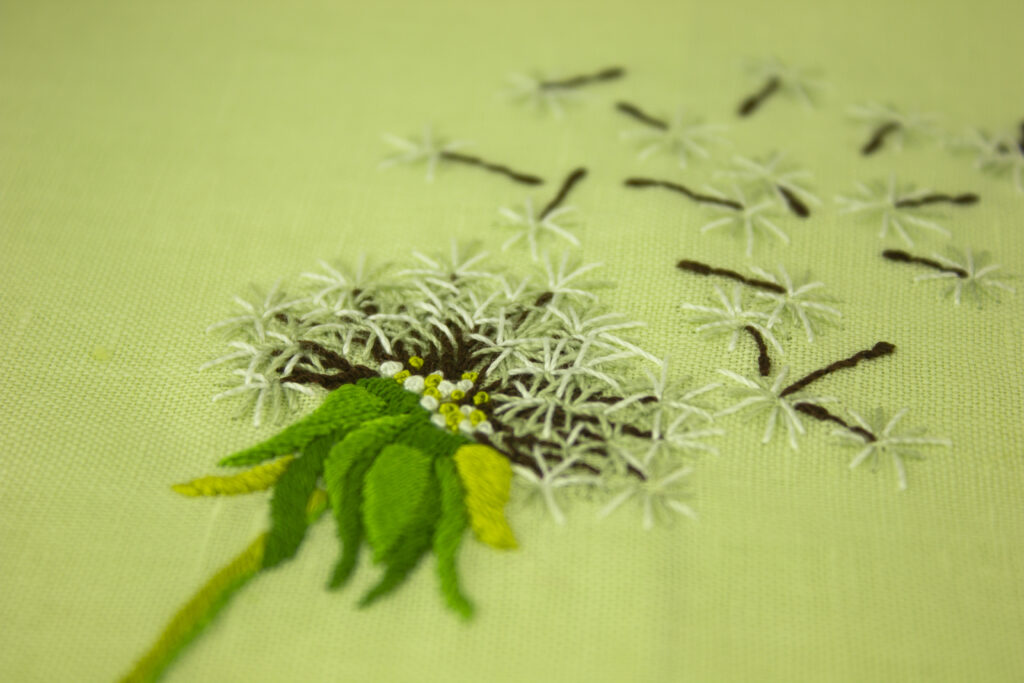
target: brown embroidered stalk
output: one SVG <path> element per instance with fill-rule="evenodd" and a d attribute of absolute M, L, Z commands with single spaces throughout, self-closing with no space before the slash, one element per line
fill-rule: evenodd
<path fill-rule="evenodd" d="M 715 275 L 731 279 L 742 284 L 761 289 L 785 295 L 786 290 L 780 285 L 769 281 L 746 277 L 739 273 L 731 270 L 713 267 L 700 262 L 685 259 L 678 262 L 677 267 L 682 270 L 705 276 Z"/>
<path fill-rule="evenodd" d="M 813 404 L 796 402 L 793 406 L 796 410 L 821 421 L 830 421 L 839 425 L 850 431 L 858 434 L 868 441 L 873 442 L 878 439 L 875 435 L 862 427 L 850 424 L 821 406 Z"/>
<path fill-rule="evenodd" d="M 309 354 L 316 357 L 320 364 L 327 372 L 322 373 L 296 366 L 284 380 L 290 382 L 307 385 L 316 384 L 330 391 L 343 385 L 353 383 L 360 379 L 378 376 L 377 372 L 365 366 L 351 363 L 341 355 L 315 342 L 307 340 L 300 340 L 298 345 Z"/>
<path fill-rule="evenodd" d="M 744 208 L 742 204 L 734 200 L 697 193 L 685 186 L 667 181 L 638 177 L 626 179 L 623 184 L 627 187 L 637 188 L 660 187 L 672 190 L 686 196 L 695 202 L 713 204 L 740 211 Z"/>
<path fill-rule="evenodd" d="M 542 81 L 538 86 L 543 89 L 568 89 L 575 88 L 594 83 L 619 79 L 625 75 L 625 70 L 620 67 L 613 67 L 591 74 L 586 74 L 560 80 Z"/>
<path fill-rule="evenodd" d="M 823 368 L 812 372 L 786 387 L 778 395 L 782 397 L 800 390 L 822 377 L 842 369 L 855 367 L 861 360 L 869 360 L 892 354 L 896 350 L 894 345 L 884 341 L 879 341 L 872 348 L 860 351 L 844 359 L 835 362 Z"/>
<path fill-rule="evenodd" d="M 492 172 L 502 174 L 519 183 L 530 185 L 536 185 L 543 184 L 543 179 L 537 176 L 526 174 L 513 170 L 507 166 L 491 163 L 475 156 L 467 155 L 451 151 L 442 151 L 439 156 L 445 160 L 458 162 L 479 167 Z"/>
<path fill-rule="evenodd" d="M 538 216 L 538 220 L 542 220 L 546 217 L 562 203 L 577 183 L 585 178 L 587 174 L 587 170 L 581 167 L 576 169 L 566 178 L 557 194 L 544 208 Z"/>
<path fill-rule="evenodd" d="M 903 250 L 885 250 L 882 254 L 884 258 L 897 262 L 921 264 L 939 271 L 955 273 L 959 278 L 964 278 L 968 277 L 967 271 L 958 267 L 951 267 L 934 260 L 923 257 L 915 256 Z"/>
<path fill-rule="evenodd" d="M 771 96 L 778 91 L 781 86 L 781 79 L 777 76 L 771 76 L 760 90 L 742 100 L 737 111 L 738 115 L 742 117 L 746 117 L 751 115 Z"/>
<path fill-rule="evenodd" d="M 896 121 L 889 121 L 879 126 L 861 149 L 861 153 L 866 156 L 874 153 L 880 149 L 884 144 L 886 137 L 900 128 L 901 124 Z"/>
<path fill-rule="evenodd" d="M 617 110 L 651 127 L 663 130 L 668 130 L 669 125 L 666 121 L 659 119 L 644 112 L 637 106 L 627 102 L 621 101 L 616 104 Z"/>
<path fill-rule="evenodd" d="M 931 193 L 921 197 L 900 199 L 893 203 L 895 208 L 912 208 L 939 203 L 947 203 L 957 205 L 971 205 L 977 203 L 980 199 L 979 195 L 972 193 L 965 193 L 956 195 L 952 195 L 940 193 Z"/>
<path fill-rule="evenodd" d="M 762 377 L 768 376 L 771 371 L 771 361 L 767 351 L 767 348 L 763 337 L 757 329 L 750 325 L 743 327 L 753 338 L 758 348 L 758 364 L 759 372 Z"/>
<path fill-rule="evenodd" d="M 796 194 L 781 185 L 776 185 L 776 188 L 783 198 L 791 212 L 802 218 L 806 218 L 810 215 L 810 211 L 806 204 L 797 197 Z"/>

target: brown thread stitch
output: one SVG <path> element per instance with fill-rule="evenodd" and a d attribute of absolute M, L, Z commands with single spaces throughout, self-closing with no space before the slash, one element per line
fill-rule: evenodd
<path fill-rule="evenodd" d="M 799 199 L 793 192 L 781 185 L 776 185 L 776 188 L 782 196 L 790 210 L 796 215 L 802 218 L 806 218 L 810 215 L 810 211 L 806 204 Z"/>
<path fill-rule="evenodd" d="M 737 112 L 739 116 L 744 117 L 751 115 L 773 94 L 781 87 L 781 81 L 778 76 L 772 76 L 765 84 L 762 89 L 744 99 L 740 104 Z"/>
<path fill-rule="evenodd" d="M 798 411 L 822 421 L 830 421 L 840 425 L 850 431 L 858 434 L 870 442 L 875 442 L 877 438 L 874 434 L 859 426 L 851 425 L 839 417 L 831 413 L 826 409 L 818 405 L 797 402 L 792 406 Z"/>
<path fill-rule="evenodd" d="M 819 379 L 840 369 L 854 367 L 862 360 L 869 360 L 889 355 L 895 351 L 895 345 L 884 341 L 879 341 L 872 348 L 860 351 L 844 359 L 835 362 L 823 368 L 812 372 L 783 389 L 779 396 L 783 397 L 799 390 Z"/>
<path fill-rule="evenodd" d="M 538 216 L 538 220 L 542 220 L 561 204 L 577 183 L 586 177 L 587 170 L 581 167 L 574 170 L 565 180 L 559 191 L 556 195 L 544 208 Z"/>
<path fill-rule="evenodd" d="M 315 354 L 325 369 L 338 371 L 333 373 L 321 373 L 300 367 L 295 367 L 288 376 L 287 381 L 299 384 L 316 384 L 330 391 L 346 384 L 354 383 L 360 379 L 378 376 L 377 372 L 365 366 L 353 364 L 339 354 L 326 348 L 315 342 L 307 340 L 300 340 L 299 344 L 302 348 Z"/>
<path fill-rule="evenodd" d="M 758 362 L 759 372 L 762 377 L 769 375 L 771 370 L 771 362 L 764 339 L 758 330 L 752 326 L 748 325 L 743 328 L 753 337 L 758 349 Z"/>
<path fill-rule="evenodd" d="M 534 185 L 543 184 L 544 181 L 540 177 L 515 171 L 506 166 L 488 162 L 478 157 L 451 151 L 442 151 L 439 157 L 450 161 L 454 161 L 480 167 L 492 172 L 502 174 L 517 182 L 529 185 Z"/>
<path fill-rule="evenodd" d="M 886 137 L 900 128 L 901 124 L 896 121 L 890 121 L 878 127 L 870 138 L 861 149 L 861 153 L 866 156 L 872 154 L 880 149 L 883 145 Z"/>
<path fill-rule="evenodd" d="M 653 187 L 663 187 L 678 192 L 699 203 L 704 203 L 715 204 L 739 211 L 743 210 L 743 205 L 734 200 L 697 193 L 682 185 L 667 181 L 645 178 L 628 178 L 623 182 L 626 187 L 640 188 Z"/>
<path fill-rule="evenodd" d="M 562 89 L 575 88 L 592 83 L 613 80 L 623 77 L 626 71 L 620 67 L 612 67 L 593 74 L 586 74 L 560 80 L 547 81 L 543 81 L 538 85 L 542 89 Z"/>
<path fill-rule="evenodd" d="M 746 285 L 770 291 L 781 294 L 785 294 L 786 290 L 782 286 L 775 283 L 760 279 L 748 278 L 737 272 L 726 269 L 713 267 L 696 261 L 683 259 L 676 266 L 682 270 L 705 276 L 716 275 L 728 278 Z"/>
<path fill-rule="evenodd" d="M 940 193 L 933 193 L 917 198 L 907 198 L 898 200 L 894 203 L 894 207 L 899 208 L 912 208 L 937 203 L 948 203 L 958 205 L 969 205 L 977 203 L 980 199 L 979 195 L 972 193 L 965 193 L 957 195 L 952 195 Z"/>
<path fill-rule="evenodd" d="M 952 267 L 946 266 L 934 260 L 922 257 L 915 256 L 903 250 L 885 250 L 882 254 L 884 258 L 897 262 L 921 264 L 940 271 L 954 273 L 960 278 L 964 278 L 968 277 L 967 271 L 958 267 Z"/>
<path fill-rule="evenodd" d="M 663 130 L 668 130 L 669 126 L 667 122 L 652 116 L 644 112 L 637 106 L 627 102 L 618 102 L 616 105 L 617 110 L 649 126 Z"/>

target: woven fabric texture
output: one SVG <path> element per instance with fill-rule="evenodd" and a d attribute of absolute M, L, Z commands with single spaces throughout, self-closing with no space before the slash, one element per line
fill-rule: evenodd
<path fill-rule="evenodd" d="M 893 466 L 848 468 L 851 456 L 813 419 L 797 453 L 780 438 L 762 447 L 759 420 L 722 419 L 721 456 L 698 459 L 690 502 L 701 518 L 644 531 L 634 508 L 596 520 L 596 504 L 570 504 L 567 526 L 555 525 L 541 506 L 513 500 L 507 514 L 520 548 L 499 553 L 466 536 L 459 555 L 460 581 L 478 610 L 468 623 L 444 609 L 431 558 L 399 593 L 364 611 L 355 602 L 378 580 L 376 568 L 362 567 L 343 594 L 324 590 L 338 553 L 331 516 L 311 530 L 295 561 L 255 577 L 169 672 L 167 681 L 1007 681 L 1024 679 L 1024 281 L 981 308 L 942 297 L 943 283 L 913 281 L 924 270 L 880 258 L 883 248 L 907 248 L 898 238 L 878 239 L 878 223 L 839 213 L 835 195 L 854 193 L 856 183 L 894 178 L 948 193 L 978 193 L 980 203 L 938 211 L 952 238 L 920 233 L 913 251 L 926 256 L 950 246 L 990 251 L 1006 273 L 1024 275 L 1024 198 L 1010 178 L 987 176 L 931 139 L 862 156 L 867 129 L 848 119 L 849 106 L 872 101 L 938 114 L 941 130 L 1014 128 L 1024 116 L 1023 4 L 1003 0 L 916 2 L 518 2 L 153 2 L 38 1 L 0 4 L 0 382 L 4 397 L 0 417 L 0 681 L 108 681 L 124 674 L 193 593 L 267 528 L 266 495 L 185 499 L 169 487 L 214 472 L 216 461 L 279 432 L 280 424 L 254 428 L 227 402 L 210 403 L 222 376 L 197 369 L 222 349 L 205 327 L 230 315 L 231 295 L 315 268 L 317 260 L 366 253 L 385 259 L 445 249 L 452 240 L 480 239 L 499 260 L 523 259 L 523 251 L 502 253 L 497 209 L 532 197 L 542 206 L 574 167 L 589 169 L 570 199 L 585 219 L 574 233 L 614 287 L 601 293 L 613 307 L 647 323 L 640 341 L 698 385 L 720 379 L 719 368 L 751 373 L 755 350 L 697 336 L 680 304 L 706 302 L 712 282 L 674 267 L 682 257 L 741 271 L 749 265 L 812 273 L 840 300 L 843 322 L 808 345 L 798 337 L 781 359 L 795 377 L 883 340 L 896 344 L 895 354 L 822 379 L 815 387 L 859 411 L 909 409 L 906 422 L 953 443 L 908 464 L 909 489 L 897 492 Z M 709 211 L 670 191 L 622 187 L 629 176 L 662 178 L 700 188 L 733 154 L 764 155 L 775 149 L 800 163 L 823 202 L 808 220 L 785 219 L 790 246 L 763 237 L 749 260 L 742 239 L 699 230 Z M 683 169 L 669 156 L 642 160 L 620 133 L 638 125 L 613 107 L 621 99 L 668 117 L 680 107 L 720 124 L 729 143 Z M 389 151 L 380 134 L 416 135 L 426 122 L 451 139 L 473 140 L 468 152 L 544 177 L 536 189 L 463 165 L 442 165 L 430 184 L 419 167 L 376 168 Z M 564 77 L 616 66 L 626 77 L 582 89 L 561 120 L 500 97 L 507 74 L 536 67 Z M 760 85 L 743 72 L 744 59 L 772 57 L 820 70 L 827 83 L 813 109 L 780 95 L 743 120 L 735 107 Z"/>

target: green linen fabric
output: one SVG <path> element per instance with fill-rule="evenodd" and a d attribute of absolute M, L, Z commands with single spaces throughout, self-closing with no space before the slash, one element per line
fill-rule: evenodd
<path fill-rule="evenodd" d="M 598 521 L 592 504 L 576 502 L 562 528 L 538 506 L 514 503 L 509 515 L 521 548 L 502 554 L 468 539 L 459 558 L 463 585 L 479 608 L 468 624 L 445 610 L 431 567 L 424 567 L 395 595 L 366 611 L 354 604 L 377 577 L 365 566 L 343 594 L 324 590 L 337 552 L 333 528 L 318 524 L 293 563 L 255 578 L 168 674 L 168 681 L 1024 681 L 1024 369 L 1021 283 L 998 303 L 954 306 L 936 283 L 912 283 L 919 270 L 883 261 L 877 225 L 839 214 L 833 197 L 891 173 L 925 187 L 982 195 L 978 206 L 944 211 L 952 239 L 924 235 L 915 250 L 926 254 L 951 245 L 990 251 L 1008 273 L 1024 274 L 1024 194 L 930 142 L 862 158 L 863 129 L 847 120 L 848 106 L 871 100 L 942 114 L 942 129 L 1013 127 L 1024 115 L 1020 2 L 662 2 L 380 2 L 4 1 L 0 5 L 0 382 L 4 395 L 0 418 L 0 681 L 109 681 L 125 673 L 180 605 L 267 526 L 266 498 L 185 499 L 169 486 L 213 471 L 217 460 L 274 433 L 234 418 L 235 406 L 210 402 L 221 376 L 196 369 L 222 348 L 204 327 L 230 314 L 231 295 L 312 269 L 319 259 L 368 253 L 389 259 L 478 237 L 495 253 L 507 235 L 494 225 L 498 206 L 546 196 L 578 164 L 591 170 L 571 199 L 583 212 L 583 254 L 619 285 L 602 296 L 646 324 L 643 345 L 700 384 L 752 360 L 695 334 L 679 304 L 704 302 L 710 283 L 673 267 L 683 256 L 738 269 L 750 264 L 813 272 L 841 301 L 843 323 L 811 344 L 793 343 L 782 361 L 801 374 L 880 340 L 896 343 L 896 355 L 821 381 L 821 388 L 859 411 L 909 409 L 907 420 L 953 442 L 908 465 L 909 490 L 897 492 L 892 467 L 852 469 L 823 424 L 813 422 L 797 453 L 778 440 L 762 447 L 758 421 L 722 419 L 721 455 L 698 460 L 691 499 L 701 519 L 645 532 L 630 508 Z M 699 186 L 734 153 L 756 155 L 781 150 L 810 170 L 824 204 L 808 221 L 786 220 L 791 246 L 762 242 L 751 260 L 728 235 L 697 234 L 707 212 L 667 192 L 625 190 L 622 178 L 649 174 Z M 681 106 L 723 125 L 732 144 L 684 171 L 666 157 L 641 162 L 619 133 L 633 124 L 612 109 L 621 98 L 665 116 Z M 415 134 L 425 122 L 452 138 L 474 140 L 473 152 L 547 178 L 537 191 L 471 168 L 442 168 L 432 184 L 417 167 L 376 168 L 389 152 L 381 133 Z M 538 67 L 567 76 L 617 64 L 628 70 L 625 80 L 594 86 L 560 121 L 497 97 L 507 73 Z M 779 98 L 745 121 L 734 116 L 737 102 L 758 85 L 743 76 L 743 59 L 771 56 L 820 70 L 829 84 L 815 109 Z"/>

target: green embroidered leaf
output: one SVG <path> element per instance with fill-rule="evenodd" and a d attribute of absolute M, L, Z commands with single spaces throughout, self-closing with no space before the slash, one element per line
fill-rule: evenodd
<path fill-rule="evenodd" d="M 428 483 L 419 507 L 412 516 L 412 522 L 399 537 L 391 550 L 384 559 L 388 565 L 384 575 L 378 584 L 365 595 L 359 603 L 360 607 L 367 607 L 400 586 L 430 548 L 434 531 L 441 513 L 438 487 L 431 468 L 428 465 Z"/>
<path fill-rule="evenodd" d="M 465 618 L 472 617 L 474 607 L 461 591 L 457 574 L 456 557 L 463 535 L 469 524 L 464 499 L 464 493 L 455 464 L 450 457 L 440 457 L 435 460 L 435 471 L 440 488 L 440 500 L 441 512 L 439 521 L 434 532 L 433 543 L 434 552 L 437 558 L 437 569 L 442 592 L 450 608 Z"/>
<path fill-rule="evenodd" d="M 343 385 L 327 395 L 322 404 L 306 418 L 286 428 L 276 435 L 257 445 L 226 457 L 220 461 L 220 466 L 252 466 L 269 458 L 296 452 L 318 437 L 337 432 L 347 432 L 367 420 L 381 415 L 385 408 L 385 403 L 362 388 L 354 385 Z"/>
<path fill-rule="evenodd" d="M 436 426 L 424 415 L 424 419 L 413 422 L 408 429 L 403 431 L 397 438 L 396 443 L 410 446 L 418 449 L 434 457 L 452 455 L 462 446 L 473 442 L 460 434 Z"/>
<path fill-rule="evenodd" d="M 256 466 L 229 476 L 212 476 L 195 479 L 191 481 L 174 485 L 172 489 L 179 494 L 191 497 L 204 496 L 237 495 L 260 491 L 272 487 L 293 459 L 292 455 L 287 455 L 270 462 Z"/>
<path fill-rule="evenodd" d="M 385 411 L 389 414 L 403 414 L 415 412 L 421 409 L 419 405 L 420 396 L 404 389 L 402 385 L 391 378 L 377 377 L 358 379 L 357 384 L 371 394 L 383 401 L 386 405 Z"/>
<path fill-rule="evenodd" d="M 363 527 L 359 512 L 363 501 L 362 491 L 366 474 L 378 453 L 395 438 L 396 433 L 409 423 L 409 416 L 385 416 L 369 421 L 350 433 L 339 443 L 332 448 L 325 463 L 324 478 L 337 526 L 342 553 L 329 583 L 330 588 L 339 588 L 349 579 L 356 565 L 363 536 Z"/>
<path fill-rule="evenodd" d="M 316 486 L 326 456 L 334 439 L 334 435 L 315 439 L 305 448 L 302 456 L 291 462 L 276 484 L 271 502 L 271 527 L 268 533 L 263 561 L 263 568 L 273 567 L 294 556 L 303 540 L 308 526 L 307 506 Z"/>
<path fill-rule="evenodd" d="M 405 533 L 423 520 L 425 504 L 429 494 L 436 486 L 433 477 L 431 457 L 417 448 L 400 444 L 391 444 L 383 449 L 367 473 L 363 493 L 364 497 L 363 516 L 367 538 L 374 551 L 375 562 L 385 561 L 391 556 Z"/>
<path fill-rule="evenodd" d="M 472 527 L 478 539 L 494 548 L 505 549 L 517 547 L 517 543 L 504 513 L 504 507 L 508 501 L 513 474 L 508 460 L 491 447 L 480 444 L 470 444 L 460 448 L 453 458 L 466 493 L 464 500 Z"/>

